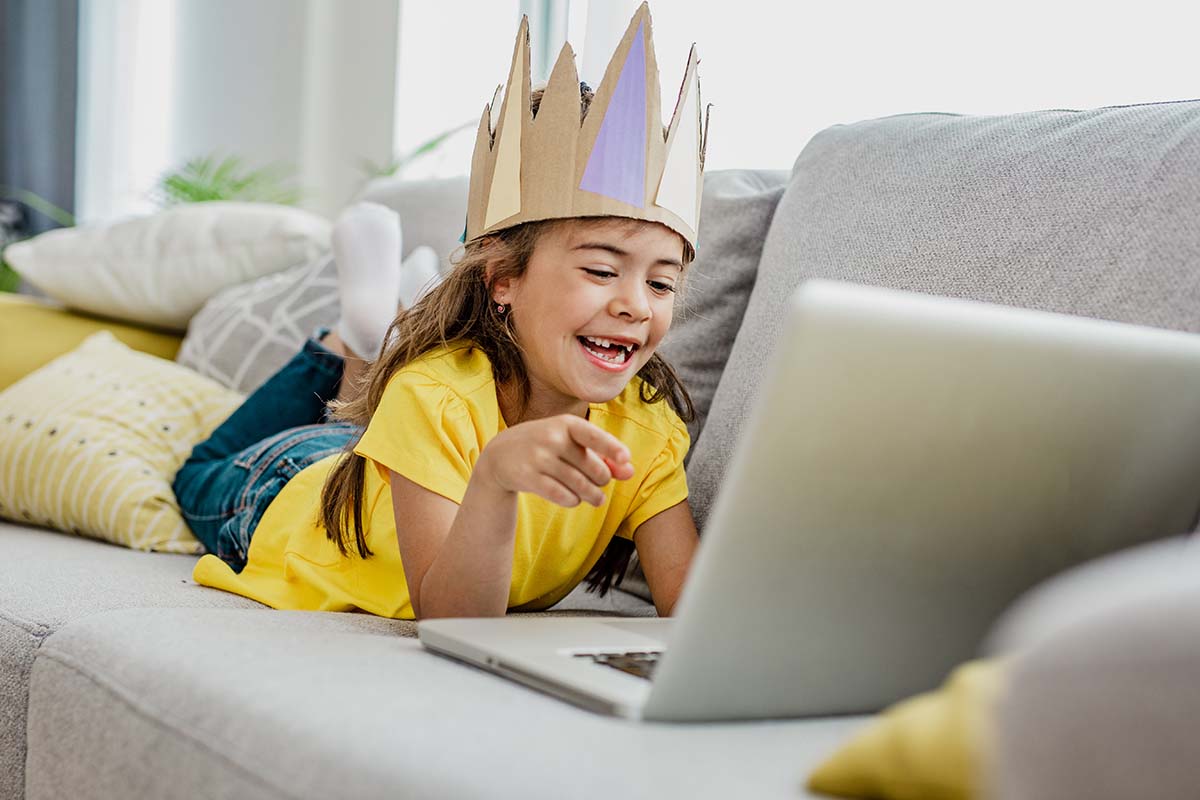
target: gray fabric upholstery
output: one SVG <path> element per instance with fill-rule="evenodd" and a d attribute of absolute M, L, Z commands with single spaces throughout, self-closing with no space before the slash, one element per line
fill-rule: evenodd
<path fill-rule="evenodd" d="M 90 539 L 0 522 L 0 798 L 20 798 L 24 789 L 25 729 L 29 674 L 35 657 L 45 638 L 71 620 L 105 609 L 150 606 L 177 606 L 231 608 L 263 608 L 258 604 L 237 596 L 195 585 L 189 577 L 196 557 L 137 552 Z"/>
<path fill-rule="evenodd" d="M 1193 581 L 1191 586 L 1150 594 L 1138 589 L 1123 603 L 1112 603 L 1102 612 L 1079 619 L 1016 658 L 998 708 L 994 776 L 996 800 L 1112 800 L 1195 797 L 1200 783 L 1200 765 L 1196 758 L 1196 720 L 1200 718 L 1197 666 L 1200 662 L 1200 592 L 1192 559 L 1184 568 Z"/>
<path fill-rule="evenodd" d="M 688 467 L 697 520 L 703 524 L 779 333 L 783 304 L 803 278 L 819 277 L 1200 332 L 1200 130 L 1200 100 L 1081 111 L 1046 111 L 995 117 L 914 114 L 833 127 L 816 135 L 800 155 L 769 231 L 746 316 Z"/>
<path fill-rule="evenodd" d="M 193 584 L 190 573 L 197 557 L 144 553 L 57 532 L 0 522 L 0 798 L 21 798 L 24 779 L 26 714 L 30 669 L 45 638 L 72 620 L 109 609 L 171 607 L 266 609 L 255 601 Z M 576 612 L 653 616 L 653 606 L 637 596 L 618 590 L 601 599 L 578 588 L 556 606 L 553 614 Z M 410 623 L 394 623 L 409 636 L 416 632 Z M 337 615 L 357 619 L 358 615 Z"/>
<path fill-rule="evenodd" d="M 622 797 L 809 797 L 801 788 L 811 768 L 864 722 L 859 718 L 704 725 L 634 724 L 583 711 L 510 682 L 429 654 L 414 640 L 395 636 L 397 623 L 361 615 L 158 609 L 107 612 L 74 623 L 48 639 L 34 668 L 29 729 L 29 800 L 82 796 L 96 799 L 139 797 L 173 798 Z"/>
<path fill-rule="evenodd" d="M 1052 641 L 1064 630 L 1091 618 L 1107 614 L 1130 603 L 1200 585 L 1200 540 L 1193 535 L 1166 539 L 1131 548 L 1087 562 L 1052 578 L 1027 592 L 1006 611 L 989 634 L 985 649 L 990 655 L 1023 651 Z"/>
<path fill-rule="evenodd" d="M 702 208 L 697 241 L 697 258 L 689 268 L 684 291 L 677 305 L 675 321 L 659 350 L 678 373 L 696 406 L 696 420 L 687 427 L 694 441 L 702 427 L 742 319 L 754 283 L 765 237 L 776 207 L 788 181 L 787 171 L 727 170 L 705 174 Z"/>

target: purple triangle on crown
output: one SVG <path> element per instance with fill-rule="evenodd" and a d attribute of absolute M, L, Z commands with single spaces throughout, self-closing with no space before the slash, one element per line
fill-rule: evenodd
<path fill-rule="evenodd" d="M 591 153 L 579 188 L 619 200 L 642 209 L 645 202 L 646 141 L 646 77 L 643 21 L 627 55 Z"/>

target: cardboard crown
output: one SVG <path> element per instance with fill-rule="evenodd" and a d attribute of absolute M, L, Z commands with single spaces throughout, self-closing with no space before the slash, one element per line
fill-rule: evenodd
<path fill-rule="evenodd" d="M 699 215 L 708 120 L 701 118 L 697 52 L 693 44 L 670 126 L 663 130 L 658 70 L 653 47 L 649 8 L 645 2 L 637 10 L 610 61 L 587 113 L 581 122 L 580 88 L 573 49 L 565 43 L 547 82 L 536 117 L 531 110 L 530 58 L 528 18 L 522 18 L 498 121 L 493 122 L 500 86 L 480 118 L 472 162 L 465 241 L 527 222 L 548 219 L 610 215 L 659 222 L 679 233 L 694 251 Z"/>

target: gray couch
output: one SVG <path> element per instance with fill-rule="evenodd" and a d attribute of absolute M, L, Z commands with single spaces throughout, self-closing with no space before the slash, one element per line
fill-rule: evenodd
<path fill-rule="evenodd" d="M 423 652 L 409 623 L 359 615 L 277 612 L 190 582 L 192 558 L 132 552 L 43 530 L 0 522 L 0 798 L 560 797 L 573 796 L 804 797 L 807 772 L 870 717 L 683 726 L 630 724 L 594 715 Z M 689 467 L 693 506 L 703 524 L 757 386 L 789 291 L 807 277 L 825 277 L 1200 332 L 1200 101 L 1084 111 L 1051 111 L 996 117 L 913 114 L 830 128 L 808 142 L 791 173 L 727 172 L 707 176 L 700 245 L 683 316 L 665 347 L 702 405 Z M 1145 624 L 1165 614 L 1195 637 L 1200 593 L 1178 589 L 1146 596 L 1133 573 L 1109 592 L 1107 582 L 1062 577 L 1020 603 L 987 642 L 1014 656 L 1016 678 L 1002 702 L 993 781 L 1000 798 L 1116 797 L 1102 780 L 1076 793 L 1054 753 L 1070 749 L 1057 735 L 1083 735 L 1088 747 L 1073 764 L 1104 763 L 1107 731 L 1080 723 L 1179 725 L 1171 698 L 1148 711 L 1136 699 L 1157 693 L 1130 676 L 1151 663 L 1178 679 L 1197 661 L 1195 647 L 1174 646 L 1168 631 Z M 454 231 L 462 182 L 376 186 L 367 195 L 398 207 L 406 224 L 424 212 Z M 556 613 L 647 613 L 643 584 L 634 579 L 602 604 L 574 593 Z M 1110 670 L 1072 694 L 1058 689 L 1107 653 Z M 1137 660 L 1103 635 L 1110 615 L 1118 635 L 1142 646 Z M 1141 748 L 1135 767 L 1153 772 L 1163 751 Z M 1194 783 L 1156 786 L 1155 796 L 1185 796 Z M 1186 748 L 1188 728 L 1173 728 L 1160 737 Z M 1119 700 L 1096 710 L 1106 688 Z M 1195 719 L 1195 689 L 1183 692 Z M 1165 556 L 1164 573 L 1183 562 Z"/>

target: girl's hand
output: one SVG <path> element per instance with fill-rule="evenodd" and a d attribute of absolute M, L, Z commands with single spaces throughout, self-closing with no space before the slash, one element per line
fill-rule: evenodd
<path fill-rule="evenodd" d="M 574 507 L 582 501 L 598 507 L 605 502 L 605 494 L 601 489 L 613 479 L 629 479 L 634 472 L 628 449 L 615 437 L 580 417 L 572 415 L 560 415 L 517 424 L 499 434 L 483 449 L 471 480 L 483 480 L 508 493 L 528 492 L 565 507 Z"/>

